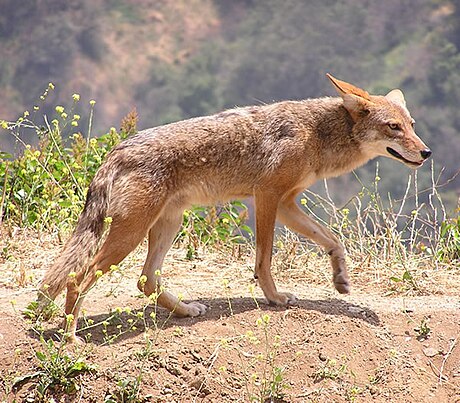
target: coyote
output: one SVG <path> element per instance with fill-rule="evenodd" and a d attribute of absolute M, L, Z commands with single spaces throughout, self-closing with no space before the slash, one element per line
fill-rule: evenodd
<path fill-rule="evenodd" d="M 266 105 L 235 108 L 211 116 L 195 118 L 145 130 L 122 142 L 111 151 L 90 184 L 84 208 L 75 230 L 55 264 L 47 271 L 39 290 L 39 305 L 54 299 L 66 286 L 67 290 L 65 309 L 69 341 L 76 341 L 77 320 L 84 297 L 99 275 L 120 262 L 148 235 L 148 253 L 138 286 L 147 296 L 157 291 L 159 304 L 179 316 L 196 316 L 204 314 L 208 307 L 198 302 L 186 303 L 170 293 L 160 289 L 160 272 L 164 258 L 181 224 L 184 209 L 192 205 L 209 204 L 253 196 L 255 205 L 256 247 L 255 276 L 269 303 L 282 306 L 296 302 L 294 294 L 277 290 L 270 271 L 275 224 L 276 220 L 322 246 L 330 256 L 335 287 L 339 293 L 348 293 L 350 288 L 344 257 L 344 249 L 335 235 L 303 213 L 296 203 L 296 196 L 319 179 L 337 176 L 355 169 L 374 157 L 385 156 L 399 161 L 412 168 L 420 167 L 432 153 L 414 132 L 414 121 L 409 112 L 402 92 L 396 88 L 384 96 L 369 95 L 366 91 L 326 74 L 341 97 L 328 97 L 298 101 L 285 101 Z M 108 234 L 100 248 L 106 216 L 112 218 Z"/>

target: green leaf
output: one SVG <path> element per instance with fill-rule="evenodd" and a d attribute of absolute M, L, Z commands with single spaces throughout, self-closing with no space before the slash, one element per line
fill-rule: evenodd
<path fill-rule="evenodd" d="M 46 356 L 43 352 L 39 351 L 36 352 L 36 357 L 42 362 L 46 361 L 47 357 Z"/>
<path fill-rule="evenodd" d="M 62 200 L 58 202 L 61 207 L 68 208 L 72 206 L 72 202 L 69 200 Z"/>
<path fill-rule="evenodd" d="M 29 380 L 40 376 L 44 374 L 43 373 L 42 371 L 38 371 L 38 372 L 27 374 L 20 376 L 14 378 L 12 386 L 14 386 L 12 387 L 18 386 L 23 383 L 28 381 Z"/>
<path fill-rule="evenodd" d="M 409 281 L 413 279 L 413 277 L 409 271 L 405 271 L 402 278 L 403 278 L 403 280 Z"/>

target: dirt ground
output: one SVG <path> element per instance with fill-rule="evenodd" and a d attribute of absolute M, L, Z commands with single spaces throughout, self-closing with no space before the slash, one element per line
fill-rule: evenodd
<path fill-rule="evenodd" d="M 144 244 L 113 273 L 103 278 L 84 300 L 85 316 L 79 324 L 81 338 L 91 337 L 83 346 L 67 347 L 60 352 L 69 357 L 80 356 L 95 368 L 76 377 L 75 390 L 67 395 L 59 386 L 49 390 L 46 401 L 65 402 L 92 402 L 129 401 L 130 393 L 137 394 L 138 401 L 167 402 L 229 402 L 260 401 L 271 393 L 274 402 L 460 402 L 460 309 L 458 269 L 447 271 L 434 268 L 415 274 L 419 286 L 409 291 L 390 279 L 396 273 L 369 268 L 358 262 L 349 264 L 354 288 L 350 296 L 341 296 L 333 290 L 327 257 L 315 254 L 309 258 L 295 257 L 290 260 L 282 252 L 275 254 L 273 271 L 279 289 L 295 293 L 300 299 L 296 305 L 285 309 L 267 306 L 252 278 L 253 254 L 249 251 L 201 252 L 195 260 L 187 260 L 185 251 L 177 248 L 170 251 L 164 269 L 168 290 L 183 294 L 185 300 L 199 300 L 210 308 L 204 317 L 183 319 L 172 317 L 164 310 L 155 306 L 137 290 L 136 283 L 145 255 Z M 47 347 L 20 312 L 35 298 L 36 285 L 61 248 L 50 236 L 18 233 L 2 235 L 0 266 L 0 400 L 8 402 L 39 402 L 37 391 L 38 376 L 13 385 L 18 378 L 39 371 L 36 351 L 47 353 Z M 61 317 L 43 323 L 45 340 L 57 340 Z"/>

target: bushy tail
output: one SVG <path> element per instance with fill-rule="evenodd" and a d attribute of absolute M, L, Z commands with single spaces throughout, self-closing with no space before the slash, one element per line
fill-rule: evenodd
<path fill-rule="evenodd" d="M 52 267 L 46 273 L 39 290 L 39 301 L 43 302 L 53 300 L 57 297 L 62 290 L 66 287 L 70 272 L 77 273 L 85 269 L 91 259 L 97 250 L 104 231 L 104 222 L 109 206 L 111 190 L 115 174 L 114 170 L 106 164 L 97 173 L 89 188 L 84 208 L 80 216 L 76 227 L 71 237 L 68 241 L 63 251 Z"/>

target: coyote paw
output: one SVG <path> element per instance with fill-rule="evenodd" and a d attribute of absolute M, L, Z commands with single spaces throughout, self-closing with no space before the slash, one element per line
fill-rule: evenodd
<path fill-rule="evenodd" d="M 75 332 L 68 328 L 69 323 L 64 319 L 63 323 L 62 324 L 62 329 L 64 329 L 65 330 L 64 337 L 65 342 L 69 345 L 74 345 L 78 346 L 79 345 L 83 345 L 86 343 L 84 339 L 80 337 L 76 336 Z"/>
<path fill-rule="evenodd" d="M 335 276 L 334 276 L 333 280 L 336 290 L 341 294 L 349 294 L 350 292 L 350 283 L 347 275 L 345 274 L 339 274 Z"/>
<path fill-rule="evenodd" d="M 286 292 L 277 292 L 275 295 L 270 298 L 267 298 L 269 302 L 270 305 L 275 306 L 283 306 L 295 304 L 298 300 L 298 298 L 294 295 L 290 293 Z"/>
<path fill-rule="evenodd" d="M 84 345 L 85 343 L 84 339 L 73 334 L 66 337 L 66 339 L 65 339 L 68 345 L 69 344 L 78 346 L 80 345 Z"/>
<path fill-rule="evenodd" d="M 198 302 L 194 301 L 193 302 L 187 303 L 182 303 L 185 305 L 182 307 L 180 314 L 179 312 L 175 312 L 176 316 L 185 317 L 195 317 L 199 316 L 204 315 L 207 309 L 207 306 Z"/>

